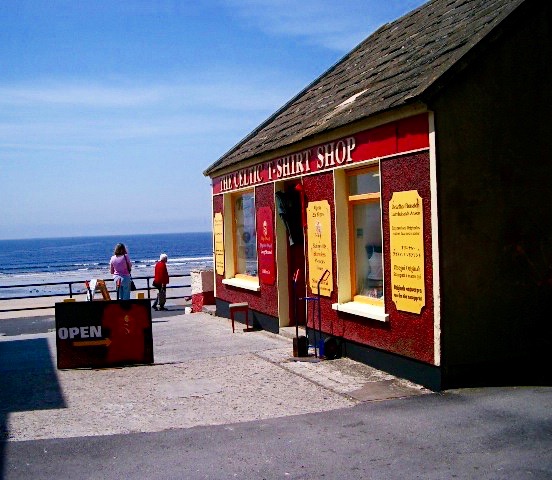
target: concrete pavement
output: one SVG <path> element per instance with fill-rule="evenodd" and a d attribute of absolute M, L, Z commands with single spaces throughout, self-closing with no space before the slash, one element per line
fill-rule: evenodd
<path fill-rule="evenodd" d="M 10 387 L 3 389 L 0 395 L 2 410 L 7 416 L 4 437 L 12 441 L 158 431 L 167 429 L 240 422 L 331 410 L 355 405 L 361 401 L 400 397 L 428 393 L 426 389 L 347 359 L 341 359 L 316 363 L 292 361 L 292 339 L 262 331 L 243 333 L 239 328 L 233 335 L 229 320 L 203 313 L 174 315 L 165 311 L 166 315 L 155 315 L 153 328 L 155 365 L 108 369 L 55 370 L 55 332 L 0 337 L 1 372 Z"/>
<path fill-rule="evenodd" d="M 0 478 L 301 478 L 552 478 L 552 388 L 521 388 L 465 390 L 434 394 L 422 388 L 347 359 L 311 363 L 291 361 L 292 344 L 289 338 L 260 331 L 232 334 L 229 320 L 205 314 L 184 315 L 179 312 L 155 312 L 153 325 L 155 365 L 112 369 L 56 371 L 54 332 L 0 337 L 0 432 Z"/>

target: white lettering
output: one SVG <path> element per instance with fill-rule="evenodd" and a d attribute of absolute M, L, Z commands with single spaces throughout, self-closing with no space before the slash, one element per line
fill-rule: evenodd
<path fill-rule="evenodd" d="M 277 163 L 277 168 L 276 166 L 277 173 L 277 177 L 278 179 L 282 177 L 282 160 L 283 159 L 279 158 L 276 163 Z"/>
<path fill-rule="evenodd" d="M 356 142 L 354 137 L 349 137 L 346 139 L 347 143 L 347 162 L 352 162 L 351 152 L 356 148 Z"/>
<path fill-rule="evenodd" d="M 338 141 L 336 145 L 335 155 L 336 163 L 340 165 L 345 162 L 347 153 L 346 145 L 344 141 L 340 140 L 341 141 Z"/>
<path fill-rule="evenodd" d="M 290 175 L 290 172 L 289 157 L 284 157 L 283 159 L 282 157 L 282 162 L 283 172 L 282 176 L 286 177 Z"/>
<path fill-rule="evenodd" d="M 101 326 L 90 326 L 90 337 L 95 338 L 93 337 L 99 338 L 103 337 L 102 336 Z"/>
<path fill-rule="evenodd" d="M 310 149 L 308 150 L 304 150 L 306 151 L 302 152 L 302 156 L 304 156 L 305 166 L 305 170 L 306 172 L 310 172 L 310 164 L 309 160 L 310 154 Z"/>
<path fill-rule="evenodd" d="M 294 153 L 250 167 L 245 168 L 226 175 L 220 178 L 220 191 L 223 192 L 259 184 L 264 182 L 303 174 L 311 172 L 311 148 Z M 352 153 L 356 146 L 355 137 L 348 137 L 335 142 L 331 142 L 318 146 L 314 152 L 315 162 L 312 168 L 320 170 L 337 166 L 352 162 Z"/>
<path fill-rule="evenodd" d="M 319 146 L 317 149 L 317 169 L 319 169 L 323 168 L 324 164 L 324 148 L 323 146 Z"/>
<path fill-rule="evenodd" d="M 62 340 L 77 338 L 79 337 L 84 339 L 87 338 L 102 338 L 102 331 L 101 326 L 83 326 L 81 327 L 69 327 L 71 328 L 62 327 L 58 329 L 58 337 Z"/>
<path fill-rule="evenodd" d="M 264 178 L 262 174 L 263 173 L 263 169 L 262 165 L 258 165 L 255 170 L 255 183 L 259 183 L 264 181 Z"/>
<path fill-rule="evenodd" d="M 334 158 L 335 151 L 334 150 L 334 143 L 332 142 L 328 144 L 327 143 L 324 147 L 325 159 L 325 167 L 333 166 L 335 165 Z"/>

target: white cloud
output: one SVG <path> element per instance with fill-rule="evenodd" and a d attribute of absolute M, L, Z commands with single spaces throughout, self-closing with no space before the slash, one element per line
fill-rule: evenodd
<path fill-rule="evenodd" d="M 155 89 L 133 88 L 119 88 L 102 85 L 87 85 L 65 84 L 50 84 L 52 85 L 6 86 L 0 87 L 0 103 L 6 105 L 20 106 L 31 105 L 42 105 L 46 104 L 64 106 L 111 107 L 131 107 L 135 106 L 153 104 L 159 101 L 161 92 Z"/>
<path fill-rule="evenodd" d="M 168 81 L 147 82 L 143 81 L 89 82 L 70 80 L 37 80 L 33 83 L 0 85 L 0 151 L 15 158 L 34 151 L 45 153 L 49 150 L 83 152 L 96 149 L 106 142 L 116 142 L 121 140 L 180 139 L 202 138 L 211 135 L 239 138 L 264 119 L 294 94 L 300 88 L 300 81 L 291 76 L 272 72 L 246 72 L 242 70 L 239 74 L 228 72 L 204 72 L 202 76 L 182 75 Z"/>
<path fill-rule="evenodd" d="M 151 138 L 188 137 L 196 137 L 216 133 L 234 131 L 236 123 L 240 121 L 240 117 L 232 115 L 221 115 L 211 116 L 206 114 L 170 115 L 161 114 L 147 118 L 135 119 L 130 114 L 116 119 L 107 118 L 94 120 L 88 117 L 57 119 L 52 121 L 36 122 L 29 122 L 25 121 L 0 124 L 0 149 L 25 148 L 35 150 L 76 150 L 84 151 L 104 142 L 123 140 L 135 140 L 146 141 Z"/>
<path fill-rule="evenodd" d="M 0 105 L 13 108 L 39 108 L 43 106 L 65 108 L 114 109 L 118 110 L 162 107 L 171 110 L 177 107 L 206 107 L 244 111 L 273 109 L 286 100 L 301 87 L 299 79 L 295 81 L 288 75 L 266 72 L 244 72 L 239 76 L 229 72 L 195 78 L 189 75 L 174 78 L 169 82 L 146 83 L 142 82 L 114 82 L 106 81 L 102 84 L 73 81 L 38 81 L 32 84 L 16 85 L 0 85 Z"/>
<path fill-rule="evenodd" d="M 299 2 L 295 0 L 222 0 L 228 5 L 233 8 L 240 18 L 268 34 L 299 38 L 308 44 L 321 46 L 336 51 L 347 52 L 365 38 L 382 24 L 394 20 L 414 8 L 422 4 L 425 0 L 342 0 L 338 2 L 331 0 L 304 0 Z"/>

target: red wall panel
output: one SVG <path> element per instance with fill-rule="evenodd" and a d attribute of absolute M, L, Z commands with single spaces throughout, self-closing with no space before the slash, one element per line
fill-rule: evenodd
<path fill-rule="evenodd" d="M 393 157 L 384 161 L 381 166 L 385 269 L 385 310 L 389 315 L 389 321 L 385 323 L 333 310 L 330 305 L 337 302 L 337 281 L 335 231 L 335 222 L 332 220 L 332 247 L 333 255 L 334 291 L 331 297 L 322 297 L 320 304 L 323 331 L 333 335 L 342 336 L 348 340 L 429 363 L 434 363 L 433 328 L 433 275 L 431 259 L 431 217 L 429 167 L 429 153 Z M 391 299 L 389 232 L 389 202 L 394 191 L 417 190 L 423 200 L 424 216 L 425 282 L 426 304 L 419 315 L 398 311 Z M 328 173 L 305 177 L 303 183 L 308 202 L 327 199 L 330 204 L 333 218 L 335 217 L 333 174 Z M 312 311 L 309 310 L 309 326 L 312 325 Z M 309 291 L 309 296 L 317 293 Z"/>
<path fill-rule="evenodd" d="M 355 153 L 358 159 L 367 159 L 381 157 L 397 153 L 397 125 L 393 123 L 374 128 L 372 129 L 357 135 L 357 146 Z"/>
<path fill-rule="evenodd" d="M 433 283 L 431 213 L 431 199 L 429 153 L 401 156 L 383 161 L 381 165 L 382 188 L 383 227 L 386 262 L 385 263 L 385 308 L 389 316 L 390 335 L 386 340 L 386 349 L 402 355 L 430 363 L 434 363 L 434 322 Z M 389 203 L 394 191 L 417 190 L 423 202 L 424 256 L 425 284 L 425 305 L 420 314 L 414 314 L 397 310 L 392 299 L 391 285 L 390 252 Z"/>
<path fill-rule="evenodd" d="M 397 124 L 397 152 L 406 152 L 427 147 L 429 146 L 429 126 L 428 119 L 426 114 L 419 115 L 400 120 Z"/>

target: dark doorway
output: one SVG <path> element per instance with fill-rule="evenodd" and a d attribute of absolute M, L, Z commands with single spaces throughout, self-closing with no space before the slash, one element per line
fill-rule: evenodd
<path fill-rule="evenodd" d="M 290 326 L 298 325 L 305 325 L 305 302 L 301 299 L 306 295 L 305 274 L 305 262 L 303 216 L 302 186 L 300 182 L 294 181 L 288 181 L 283 184 L 283 190 L 276 193 L 276 202 L 278 214 L 286 226 L 287 240 L 287 256 L 289 277 L 288 282 L 290 307 L 289 308 Z"/>

